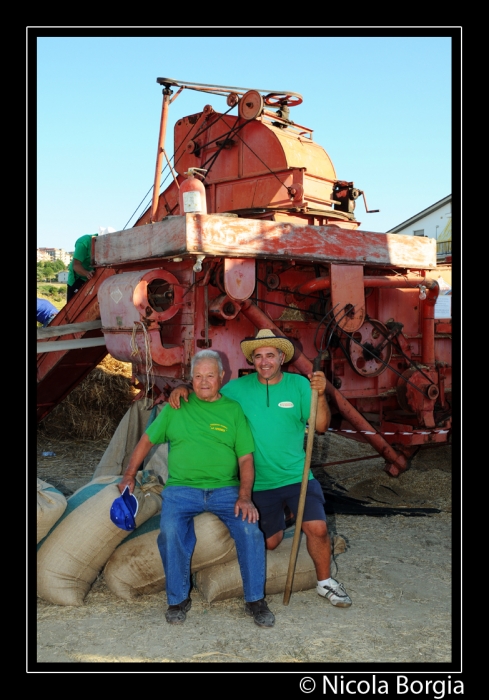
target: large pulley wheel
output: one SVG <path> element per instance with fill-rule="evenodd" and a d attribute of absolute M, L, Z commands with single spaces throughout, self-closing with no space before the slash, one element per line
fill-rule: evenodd
<path fill-rule="evenodd" d="M 283 106 L 292 107 L 300 105 L 303 101 L 301 97 L 297 95 L 292 95 L 276 93 L 270 93 L 265 96 L 264 101 L 265 105 L 273 107 L 278 107 Z"/>
<path fill-rule="evenodd" d="M 250 90 L 244 94 L 239 102 L 238 111 L 240 117 L 246 120 L 252 120 L 260 116 L 264 108 L 264 100 L 260 93 L 255 90 Z"/>
<path fill-rule="evenodd" d="M 367 321 L 356 331 L 352 335 L 352 339 L 348 339 L 347 346 L 347 351 L 349 355 L 352 368 L 360 375 L 372 377 L 377 376 L 384 372 L 387 368 L 392 354 L 392 346 L 390 342 L 385 340 L 389 333 L 388 329 L 380 321 L 374 320 L 374 323 Z"/>

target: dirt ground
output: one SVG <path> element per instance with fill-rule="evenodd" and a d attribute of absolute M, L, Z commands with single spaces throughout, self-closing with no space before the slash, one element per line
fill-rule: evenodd
<path fill-rule="evenodd" d="M 243 599 L 207 603 L 197 589 L 192 591 L 193 606 L 184 625 L 172 627 L 165 622 L 166 593 L 147 595 L 131 602 L 116 597 L 108 588 L 101 572 L 81 607 L 57 606 L 37 598 L 37 625 L 31 660 L 36 672 L 76 672 L 76 667 L 58 666 L 67 664 L 108 664 L 177 664 L 168 672 L 189 664 L 199 664 L 199 670 L 237 667 L 268 670 L 258 664 L 319 664 L 323 666 L 360 663 L 369 668 L 378 664 L 399 665 L 449 664 L 458 662 L 458 610 L 452 611 L 452 447 L 446 446 L 419 451 L 407 471 L 395 480 L 384 472 L 382 458 L 358 460 L 375 453 L 369 445 L 360 444 L 333 432 L 315 438 L 312 465 L 351 460 L 342 464 L 313 467 L 314 474 L 324 484 L 333 483 L 374 506 L 434 508 L 441 512 L 424 515 L 327 515 L 330 533 L 344 538 L 347 550 L 336 556 L 332 574 L 345 585 L 354 603 L 349 609 L 336 609 L 313 590 L 292 593 L 288 605 L 284 605 L 282 594 L 268 596 L 269 606 L 277 618 L 274 629 L 259 629 L 243 611 Z M 107 445 L 107 441 L 58 441 L 37 436 L 37 476 L 69 495 L 89 481 Z M 455 538 L 454 555 L 458 566 L 458 538 Z M 56 457 L 42 457 L 44 451 L 55 451 Z"/>

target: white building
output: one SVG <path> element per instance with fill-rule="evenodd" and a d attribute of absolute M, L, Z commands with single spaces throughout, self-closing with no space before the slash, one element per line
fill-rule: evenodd
<path fill-rule="evenodd" d="M 71 261 L 72 255 L 68 253 L 63 249 L 49 248 L 37 248 L 37 262 L 46 261 L 50 261 L 61 260 L 65 265 L 69 265 Z"/>
<path fill-rule="evenodd" d="M 389 230 L 388 233 L 428 237 L 436 239 L 437 245 L 437 266 L 440 266 L 440 271 L 447 284 L 451 285 L 452 241 L 452 195 L 450 194 L 412 217 Z"/>
<path fill-rule="evenodd" d="M 57 276 L 57 279 L 58 283 L 67 283 L 68 275 L 68 271 L 60 271 Z"/>
<path fill-rule="evenodd" d="M 451 221 L 452 212 L 451 207 L 452 198 L 451 194 L 446 197 L 418 213 L 412 217 L 389 230 L 388 233 L 397 233 L 405 235 L 414 235 L 430 237 L 438 240 L 448 221 Z"/>

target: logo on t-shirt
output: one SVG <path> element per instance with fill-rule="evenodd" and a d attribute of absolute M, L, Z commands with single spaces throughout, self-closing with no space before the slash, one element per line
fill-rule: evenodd
<path fill-rule="evenodd" d="M 278 404 L 279 407 L 284 408 L 290 408 L 294 407 L 294 406 L 293 402 L 287 401 L 283 401 Z"/>
<path fill-rule="evenodd" d="M 227 426 L 221 425 L 223 424 L 217 424 L 214 423 L 210 424 L 211 431 L 212 430 L 223 432 L 227 432 L 228 429 Z"/>

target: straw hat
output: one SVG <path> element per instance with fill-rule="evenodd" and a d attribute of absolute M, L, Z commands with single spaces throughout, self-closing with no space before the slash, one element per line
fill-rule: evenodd
<path fill-rule="evenodd" d="M 252 355 L 254 350 L 261 347 L 274 347 L 281 351 L 285 354 L 284 362 L 287 363 L 293 358 L 295 350 L 293 343 L 286 337 L 282 336 L 277 336 L 269 329 L 261 329 L 254 338 L 247 338 L 240 342 L 242 351 L 249 363 L 253 364 Z"/>

